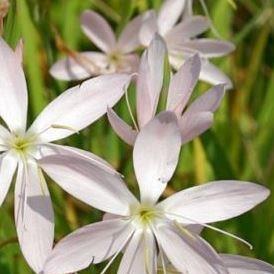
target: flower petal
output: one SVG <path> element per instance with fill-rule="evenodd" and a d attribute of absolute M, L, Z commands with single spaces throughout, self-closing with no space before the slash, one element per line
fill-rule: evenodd
<path fill-rule="evenodd" d="M 153 234 L 149 230 L 145 232 L 139 230 L 135 232 L 131 239 L 126 248 L 122 259 L 119 267 L 118 274 L 133 274 L 152 273 L 156 273 L 157 263 L 157 255 L 156 246 Z"/>
<path fill-rule="evenodd" d="M 126 26 L 119 37 L 117 47 L 124 53 L 128 53 L 132 52 L 137 48 L 140 46 L 140 41 L 138 35 L 140 31 L 144 18 L 144 14 L 140 14 L 142 15 L 137 16 L 126 25 Z"/>
<path fill-rule="evenodd" d="M 179 218 L 174 217 L 178 221 L 186 223 L 195 223 L 196 220 L 199 223 L 210 223 L 229 219 L 240 215 L 250 210 L 267 198 L 270 192 L 264 187 L 260 185 L 248 182 L 238 181 L 215 181 L 181 191 L 169 197 L 158 205 L 161 208 L 170 213 L 182 216 L 182 218 L 178 217 Z"/>
<path fill-rule="evenodd" d="M 133 145 L 137 136 L 137 131 L 132 129 L 129 125 L 120 118 L 112 109 L 108 108 L 108 113 L 107 111 L 108 119 L 113 129 L 120 138 L 125 142 L 130 145 Z"/>
<path fill-rule="evenodd" d="M 222 261 L 218 255 L 215 251 L 210 245 L 197 235 L 188 231 L 188 230 L 183 228 L 179 229 L 174 228 L 170 225 L 164 225 L 156 229 L 156 235 L 158 243 L 159 243 L 168 259 L 177 270 L 183 273 L 194 274 L 200 273 L 211 274 L 228 274 L 228 272 L 223 265 Z"/>
<path fill-rule="evenodd" d="M 102 16 L 95 12 L 90 10 L 87 10 L 82 13 L 81 18 L 81 26 L 83 31 L 92 42 L 99 48 L 104 52 L 110 52 L 114 49 L 116 45 L 116 41 L 115 36 L 109 24 L 108 23 Z"/>
<path fill-rule="evenodd" d="M 166 185 L 172 176 L 177 165 L 180 151 L 181 139 L 176 116 L 171 112 L 163 112 L 158 115 L 141 130 L 137 137 L 133 152 L 133 161 L 135 172 L 139 186 L 142 201 L 156 202 L 166 187 Z"/>
<path fill-rule="evenodd" d="M 81 80 L 93 76 L 99 75 L 108 65 L 107 57 L 105 54 L 97 52 L 83 52 L 81 53 L 76 53 L 74 58 L 70 57 L 62 59 L 58 61 L 52 66 L 50 70 L 50 74 L 55 78 L 61 80 L 68 80 L 66 81 L 75 80 Z"/>
<path fill-rule="evenodd" d="M 183 114 L 183 115 L 179 121 L 179 125 L 181 132 L 181 138 L 182 144 L 184 144 L 192 140 L 200 135 L 212 126 L 213 122 L 213 114 L 210 112 L 201 112 L 193 114 L 191 113 L 186 114 L 188 113 Z"/>
<path fill-rule="evenodd" d="M 226 89 L 232 89 L 233 85 L 231 81 L 228 77 L 227 75 L 226 75 L 214 65 L 208 61 L 203 59 L 202 64 L 200 76 L 200 79 L 204 81 L 214 85 L 221 84 L 225 84 Z"/>
<path fill-rule="evenodd" d="M 156 112 L 159 98 L 163 83 L 164 71 L 164 61 L 166 53 L 166 47 L 164 42 L 160 36 L 156 35 L 152 41 L 149 47 L 143 54 L 141 60 L 137 82 L 137 116 L 140 127 L 144 126 L 147 123 L 153 118 Z"/>
<path fill-rule="evenodd" d="M 14 175 L 17 167 L 17 160 L 15 156 L 10 153 L 5 153 L 0 155 L 0 206 L 1 206 L 8 192 Z"/>
<path fill-rule="evenodd" d="M 192 17 L 188 17 L 178 24 L 173 28 L 166 34 L 165 39 L 166 40 L 168 45 L 172 48 L 176 48 L 176 45 L 179 44 L 179 45 L 189 39 L 201 34 L 207 30 L 210 26 L 210 22 L 206 17 L 202 16 L 190 16 Z"/>
<path fill-rule="evenodd" d="M 123 216 L 129 214 L 131 205 L 137 203 L 136 199 L 129 191 L 124 183 L 118 175 L 114 175 L 108 172 L 87 160 L 81 157 L 73 155 L 70 156 L 66 155 L 52 155 L 39 160 L 39 163 L 43 170 L 57 183 L 66 191 L 78 199 L 94 207 L 107 212 Z"/>
<path fill-rule="evenodd" d="M 195 51 L 198 51 L 202 57 L 208 58 L 219 57 L 226 55 L 230 53 L 235 50 L 235 46 L 231 42 L 213 39 L 205 38 L 199 39 L 197 39 L 189 41 L 185 41 L 180 44 L 181 49 L 182 48 L 188 48 Z"/>
<path fill-rule="evenodd" d="M 38 159 L 39 159 L 52 155 L 61 155 L 65 156 L 78 157 L 85 160 L 89 161 L 92 165 L 99 166 L 97 167 L 103 169 L 107 172 L 118 175 L 119 173 L 107 162 L 101 158 L 90 152 L 73 147 L 61 145 L 53 144 L 48 143 L 50 144 L 44 144 L 39 146 L 39 153 L 34 157 Z"/>
<path fill-rule="evenodd" d="M 15 190 L 15 216 L 18 238 L 23 255 L 30 266 L 36 273 L 41 273 L 44 264 L 46 259 L 50 253 L 52 248 L 54 237 L 54 216 L 51 201 L 46 183 L 44 178 L 36 163 L 29 162 L 25 168 L 23 168 L 23 164 L 19 164 Z"/>
<path fill-rule="evenodd" d="M 93 263 L 95 264 L 104 261 L 113 255 L 123 247 L 133 232 L 133 227 L 126 222 L 120 219 L 116 219 L 114 220 L 104 221 L 85 226 L 75 231 L 63 239 L 57 244 L 48 258 L 44 270 L 44 274 L 61 274 L 72 273 L 86 268 Z"/>
<path fill-rule="evenodd" d="M 124 74 L 114 74 L 110 75 L 104 75 L 85 81 L 80 85 L 69 89 L 63 93 L 48 105 L 33 123 L 29 131 L 31 133 L 39 134 L 41 142 L 48 142 L 60 139 L 68 136 L 86 127 L 106 113 L 108 105 L 110 108 L 119 100 L 124 93 L 130 81 L 131 76 Z"/>
<path fill-rule="evenodd" d="M 21 63 L 17 56 L 14 52 L 4 40 L 0 36 L 0 98 L 1 96 L 0 105 L 0 114 L 3 119 L 6 123 L 11 131 L 18 132 L 24 132 L 26 127 L 27 111 L 28 99 L 26 82 L 24 74 Z"/>
<path fill-rule="evenodd" d="M 192 115 L 195 113 L 199 112 L 203 112 L 207 111 L 211 112 L 215 112 L 219 106 L 225 93 L 224 86 L 223 84 L 220 84 L 213 87 L 205 93 L 197 98 L 187 109 L 185 114 Z"/>
<path fill-rule="evenodd" d="M 116 66 L 116 71 L 120 73 L 127 73 L 132 74 L 130 73 L 135 73 L 138 71 L 139 65 L 139 56 L 136 54 L 128 54 L 121 56 L 121 59 Z"/>
<path fill-rule="evenodd" d="M 201 63 L 200 59 L 198 55 L 194 55 L 194 56 L 186 60 L 185 62 L 175 75 L 171 79 L 168 93 L 167 104 L 167 110 L 175 111 L 179 115 L 181 114 L 185 107 L 187 103 L 199 78 L 201 67 Z"/>
<path fill-rule="evenodd" d="M 220 254 L 221 258 L 228 269 L 230 274 L 273 274 L 274 272 L 274 267 L 271 265 L 265 262 L 252 258 L 245 257 L 241 256 L 226 254 Z"/>
<path fill-rule="evenodd" d="M 149 10 L 151 11 L 147 11 L 144 15 L 143 23 L 140 30 L 139 34 L 139 38 L 142 44 L 143 45 L 147 47 L 151 42 L 158 31 L 157 20 L 157 16 L 155 11 L 153 10 Z"/>
<path fill-rule="evenodd" d="M 158 16 L 157 21 L 159 28 L 159 32 L 161 35 L 165 35 L 174 25 L 178 20 L 183 11 L 185 4 L 186 0 L 166 0 L 163 4 L 159 12 Z"/>

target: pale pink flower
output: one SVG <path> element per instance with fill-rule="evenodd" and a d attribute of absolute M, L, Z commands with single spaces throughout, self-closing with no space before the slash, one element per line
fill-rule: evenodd
<path fill-rule="evenodd" d="M 185 62 L 175 75 L 171 76 L 170 84 L 168 90 L 166 105 L 166 110 L 172 111 L 176 114 L 181 131 L 181 142 L 184 144 L 198 136 L 211 127 L 213 123 L 213 114 L 219 106 L 224 95 L 224 86 L 221 84 L 213 87 L 195 100 L 188 106 L 189 101 L 200 74 L 201 64 L 200 59 L 198 55 L 194 55 Z M 141 130 L 154 116 L 158 107 L 159 98 L 163 86 L 164 70 L 164 63 L 166 52 L 165 43 L 159 35 L 156 35 L 148 48 L 142 56 L 137 80 L 136 95 L 136 102 L 137 122 L 135 122 L 135 129 L 133 129 L 116 114 L 112 109 L 108 109 L 108 118 L 112 127 L 119 137 L 129 144 L 133 145 L 139 130 Z"/>
<path fill-rule="evenodd" d="M 274 274 L 274 267 L 270 264 L 260 260 L 243 256 L 228 254 L 219 254 L 220 257 L 224 265 L 227 269 L 229 274 Z M 166 270 L 166 272 L 164 272 L 161 259 L 162 258 L 158 257 L 158 274 L 171 274 L 178 273 L 187 274 L 187 272 L 178 272 L 172 265 L 167 258 L 164 258 Z M 202 231 L 203 227 L 198 225 L 194 225 L 190 228 L 191 232 L 198 234 Z"/>
<path fill-rule="evenodd" d="M 231 81 L 222 71 L 209 61 L 209 59 L 224 56 L 232 52 L 235 48 L 233 44 L 227 41 L 217 39 L 205 38 L 196 38 L 210 28 L 210 21 L 206 17 L 191 15 L 191 1 L 175 0 L 166 0 L 157 14 L 155 11 L 150 11 L 146 13 L 146 18 L 140 31 L 140 40 L 144 46 L 148 46 L 156 33 L 160 34 L 166 42 L 168 50 L 170 62 L 174 69 L 178 70 L 187 58 L 198 53 L 202 61 L 200 79 L 215 85 L 218 84 L 225 84 L 227 88 L 232 88 L 232 84 Z M 183 12 L 187 12 L 189 16 L 181 16 Z M 182 21 L 178 22 L 181 17 Z"/>
<path fill-rule="evenodd" d="M 134 52 L 140 45 L 138 34 L 142 23 L 143 15 L 138 16 L 128 23 L 117 40 L 113 31 L 107 21 L 99 14 L 93 11 L 87 10 L 82 13 L 81 18 L 81 26 L 83 31 L 93 44 L 97 46 L 102 52 L 94 51 L 76 53 L 72 56 L 59 61 L 52 66 L 50 72 L 53 77 L 63 80 L 79 80 L 98 75 L 116 72 L 131 73 L 136 71 L 138 67 L 139 57 Z"/>
<path fill-rule="evenodd" d="M 54 233 L 54 219 L 50 195 L 43 175 L 36 160 L 51 154 L 73 155 L 77 158 L 84 158 L 97 168 L 107 169 L 111 174 L 115 172 L 104 161 L 92 154 L 75 148 L 52 144 L 51 142 L 64 138 L 86 127 L 105 113 L 108 105 L 113 105 L 120 99 L 124 92 L 124 88 L 129 84 L 130 79 L 128 75 L 121 74 L 101 76 L 87 81 L 64 92 L 47 106 L 28 129 L 26 129 L 28 100 L 26 81 L 21 64 L 22 58 L 22 46 L 18 46 L 15 53 L 1 37 L 0 40 L 0 115 L 6 126 L 0 125 L 0 179 L 0 205 L 2 204 L 8 192 L 14 175 L 16 174 L 15 197 L 15 218 L 18 237 L 21 249 L 29 265 L 36 273 L 40 273 L 45 260 L 52 248 Z M 80 192 L 82 184 L 77 184 Z"/>
<path fill-rule="evenodd" d="M 157 116 L 142 129 L 136 140 L 133 153 L 133 164 L 140 191 L 140 202 L 129 191 L 121 178 L 102 171 L 94 174 L 92 165 L 84 159 L 76 161 L 74 157 L 66 157 L 57 155 L 46 157 L 39 161 L 42 168 L 50 177 L 70 192 L 74 192 L 84 202 L 107 213 L 103 221 L 88 225 L 77 230 L 59 242 L 55 247 L 46 262 L 44 269 L 44 274 L 57 274 L 72 273 L 88 267 L 91 264 L 96 264 L 111 258 L 108 264 L 101 273 L 105 273 L 118 254 L 123 251 L 123 256 L 117 273 L 122 274 L 132 273 L 141 274 L 149 273 L 156 274 L 158 255 L 166 257 L 178 271 L 190 274 L 204 273 L 219 274 L 228 272 L 222 260 L 212 247 L 197 234 L 191 230 L 192 226 L 197 224 L 221 231 L 207 224 L 214 222 L 230 219 L 249 210 L 262 201 L 269 195 L 269 191 L 262 186 L 247 182 L 231 181 L 217 181 L 198 186 L 181 191 L 162 201 L 158 201 L 166 186 L 173 174 L 177 165 L 181 143 L 181 139 L 176 116 L 171 112 L 162 112 Z M 79 192 L 78 182 L 85 187 L 85 191 Z"/>
<path fill-rule="evenodd" d="M 219 254 L 222 260 L 224 265 L 227 269 L 229 274 L 273 274 L 274 270 L 273 266 L 263 261 L 256 259 L 242 256 L 227 254 Z M 167 262 L 166 265 L 166 272 L 161 268 L 163 267 L 159 265 L 158 272 L 156 273 L 161 274 L 176 274 L 174 273 L 183 274 L 189 274 L 186 272 L 178 272 L 171 264 Z M 182 260 L 184 259 L 183 257 Z"/>

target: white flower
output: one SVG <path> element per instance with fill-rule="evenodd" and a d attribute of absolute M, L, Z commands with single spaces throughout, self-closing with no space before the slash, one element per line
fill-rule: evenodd
<path fill-rule="evenodd" d="M 201 68 L 201 61 L 197 54 L 187 60 L 175 75 L 171 76 L 165 108 L 175 113 L 177 117 L 181 133 L 181 142 L 184 144 L 190 141 L 204 132 L 212 126 L 214 117 L 213 114 L 219 106 L 224 95 L 224 86 L 221 84 L 213 87 L 195 100 L 190 104 L 188 104 L 196 84 L 198 80 Z M 154 117 L 158 107 L 160 95 L 163 86 L 164 70 L 164 61 L 166 54 L 166 48 L 165 43 L 159 35 L 156 35 L 148 48 L 142 56 L 137 80 L 136 95 L 136 104 L 137 122 L 135 122 L 135 129 L 133 129 L 125 122 L 112 110 L 108 108 L 108 118 L 112 127 L 119 137 L 129 144 L 133 145 L 139 130 L 140 130 Z"/>
<path fill-rule="evenodd" d="M 219 254 L 220 257 L 224 265 L 227 269 L 229 274 L 274 274 L 274 267 L 266 262 L 256 259 L 237 255 L 227 254 Z M 166 269 L 165 273 L 162 264 L 160 256 L 158 259 L 158 274 L 176 274 L 174 273 L 188 274 L 177 271 L 172 265 L 167 258 L 164 257 Z M 196 234 L 200 234 L 203 229 L 203 227 L 199 225 L 194 225 L 189 229 Z"/>
<path fill-rule="evenodd" d="M 166 0 L 162 6 L 158 13 L 151 11 L 147 12 L 144 22 L 140 31 L 140 40 L 144 46 L 148 46 L 154 35 L 157 32 L 163 37 L 167 44 L 170 62 L 174 69 L 178 70 L 186 59 L 195 54 L 198 53 L 202 59 L 202 64 L 200 76 L 200 79 L 215 85 L 218 84 L 226 84 L 226 88 L 232 88 L 231 80 L 221 71 L 208 60 L 211 58 L 220 57 L 228 54 L 235 49 L 234 45 L 231 43 L 226 41 L 208 38 L 196 38 L 210 27 L 210 21 L 205 17 L 191 15 L 191 11 L 185 11 L 190 15 L 182 17 L 182 21 L 176 24 L 184 11 L 184 9 L 190 10 L 191 1 L 175 0 Z"/>
<path fill-rule="evenodd" d="M 113 105 L 120 99 L 124 92 L 124 88 L 129 84 L 130 77 L 122 74 L 103 76 L 87 81 L 64 92 L 44 109 L 27 131 L 26 130 L 28 97 L 25 76 L 21 65 L 22 57 L 22 49 L 19 44 L 15 54 L 1 37 L 0 40 L 0 115 L 7 127 L 0 125 L 0 180 L 0 206 L 3 202 L 9 189 L 13 177 L 17 170 L 15 190 L 15 219 L 19 242 L 23 253 L 28 263 L 35 272 L 39 273 L 52 247 L 54 235 L 54 217 L 48 189 L 44 177 L 35 159 L 52 154 L 73 155 L 77 158 L 84 158 L 95 166 L 114 172 L 103 160 L 90 153 L 64 146 L 51 144 L 51 142 L 68 136 L 84 128 L 104 114 L 108 105 Z"/>
<path fill-rule="evenodd" d="M 141 130 L 135 143 L 133 155 L 134 168 L 140 190 L 140 202 L 130 193 L 121 179 L 103 171 L 98 172 L 96 176 L 93 171 L 93 167 L 84 159 L 77 161 L 72 157 L 66 157 L 55 155 L 47 157 L 39 161 L 42 168 L 50 177 L 64 187 L 67 191 L 76 193 L 81 200 L 94 207 L 107 212 L 104 220 L 84 227 L 77 230 L 59 242 L 55 247 L 46 262 L 44 270 L 44 274 L 56 274 L 71 273 L 88 267 L 91 263 L 96 264 L 111 258 L 108 264 L 101 273 L 105 273 L 108 268 L 120 252 L 124 253 L 118 272 L 120 274 L 134 273 L 139 274 L 156 273 L 158 255 L 167 257 L 174 267 L 181 272 L 191 274 L 203 273 L 212 274 L 228 273 L 221 259 L 211 246 L 189 228 L 195 224 L 203 225 L 219 231 L 218 229 L 208 225 L 208 223 L 224 220 L 237 216 L 249 210 L 262 201 L 269 195 L 269 191 L 262 186 L 247 182 L 227 181 L 217 181 L 198 186 L 181 191 L 160 202 L 158 200 L 175 170 L 178 160 L 181 143 L 181 138 L 177 123 L 177 117 L 171 112 L 163 112 L 158 115 Z M 84 187 L 86 191 L 79 192 L 78 182 Z"/>
<path fill-rule="evenodd" d="M 222 260 L 224 265 L 227 269 L 229 274 L 273 274 L 274 272 L 274 267 L 271 265 L 263 261 L 256 259 L 237 255 L 225 254 L 219 254 L 221 259 Z M 175 269 L 168 261 L 166 264 L 166 273 L 164 273 L 164 271 L 161 265 L 159 265 L 157 274 L 177 274 L 175 273 L 182 274 L 187 274 L 187 272 L 180 272 Z"/>
<path fill-rule="evenodd" d="M 118 40 L 116 40 L 115 35 L 107 21 L 102 16 L 95 12 L 87 10 L 82 13 L 81 18 L 81 26 L 83 31 L 86 35 L 102 52 L 93 52 L 95 51 L 76 53 L 78 52 L 72 52 L 70 57 L 64 59 L 59 61 L 52 66 L 50 72 L 53 77 L 63 80 L 79 80 L 98 75 L 103 74 L 116 72 L 131 73 L 137 71 L 139 59 L 138 55 L 133 53 L 140 45 L 138 34 L 143 19 L 143 15 L 138 16 L 128 23 L 122 32 Z"/>

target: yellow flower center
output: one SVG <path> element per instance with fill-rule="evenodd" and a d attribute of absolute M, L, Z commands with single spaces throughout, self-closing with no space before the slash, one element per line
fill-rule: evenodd
<path fill-rule="evenodd" d="M 134 220 L 135 224 L 142 227 L 146 227 L 153 223 L 156 219 L 161 217 L 162 215 L 160 211 L 154 207 L 153 206 L 143 205 L 139 205 L 132 213 L 132 217 Z"/>
<path fill-rule="evenodd" d="M 25 136 L 20 136 L 15 134 L 15 135 L 12 136 L 9 143 L 11 149 L 15 150 L 18 153 L 23 154 L 27 153 L 30 148 L 34 145 L 35 138 L 33 138 Z"/>

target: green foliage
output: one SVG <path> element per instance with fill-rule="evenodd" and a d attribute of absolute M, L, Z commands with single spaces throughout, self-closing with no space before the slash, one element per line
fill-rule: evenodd
<path fill-rule="evenodd" d="M 216 114 L 214 127 L 200 138 L 184 146 L 177 172 L 169 187 L 177 190 L 211 180 L 226 179 L 237 179 L 261 183 L 274 191 L 274 99 L 273 44 L 274 40 L 273 25 L 274 6 L 271 0 L 260 1 L 256 0 L 243 1 L 206 0 L 213 24 L 224 39 L 231 39 L 237 44 L 237 51 L 217 62 L 233 79 L 235 88 L 227 93 L 221 108 Z M 106 17 L 118 33 L 133 15 L 150 8 L 159 8 L 161 0 L 133 0 L 129 1 L 119 0 L 61 0 L 57 1 L 13 0 L 9 14 L 6 19 L 4 36 L 13 47 L 21 36 L 25 41 L 24 66 L 28 82 L 31 111 L 30 118 L 36 116 L 44 106 L 72 83 L 62 83 L 52 79 L 48 73 L 48 68 L 61 56 L 54 41 L 57 30 L 68 47 L 77 50 L 92 47 L 81 32 L 79 24 L 79 15 L 85 8 L 94 8 Z M 221 252 L 229 252 L 252 256 L 274 263 L 274 200 L 273 194 L 265 204 L 237 219 L 221 223 L 219 226 L 250 241 L 255 246 L 252 251 L 231 239 L 212 231 L 205 231 L 206 238 Z M 132 167 L 131 148 L 119 140 L 108 125 L 106 119 L 101 119 L 77 136 L 70 137 L 67 143 L 93 152 L 106 159 L 124 174 L 130 188 L 138 194 Z M 55 183 L 49 183 L 55 210 L 56 230 L 56 241 L 76 228 L 101 219 L 101 213 L 68 196 Z M 17 243 L 13 217 L 13 195 L 11 190 L 4 205 L 0 210 L 1 221 L 0 226 L 0 268 L 2 274 L 25 274 L 32 273 L 24 261 Z M 130 121 L 125 101 L 121 100 L 116 108 L 123 118 Z M 98 265 L 79 273 L 98 273 L 103 265 Z M 135 89 L 129 89 L 129 98 L 133 107 L 135 98 Z M 195 10 L 202 12 L 199 1 L 195 1 Z M 196 92 L 205 90 L 205 84 L 200 84 Z M 116 266 L 112 266 L 108 273 L 116 273 Z M 213 32 L 209 32 L 208 36 L 214 36 Z"/>

